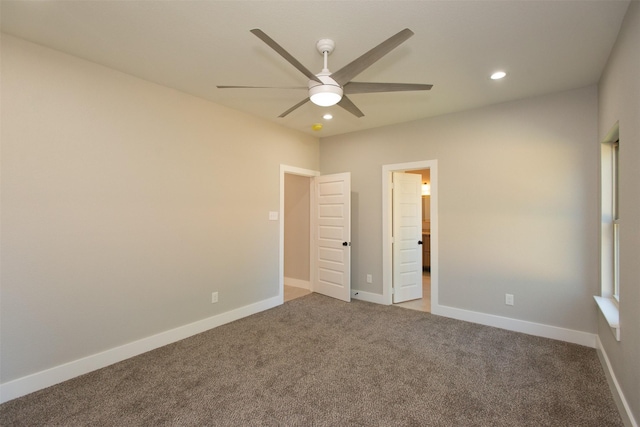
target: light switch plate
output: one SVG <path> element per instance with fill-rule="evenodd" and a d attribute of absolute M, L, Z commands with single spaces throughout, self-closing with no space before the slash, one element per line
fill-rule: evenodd
<path fill-rule="evenodd" d="M 274 220 L 278 220 L 278 212 L 276 211 L 270 211 L 269 214 L 269 220 L 276 221 Z"/>

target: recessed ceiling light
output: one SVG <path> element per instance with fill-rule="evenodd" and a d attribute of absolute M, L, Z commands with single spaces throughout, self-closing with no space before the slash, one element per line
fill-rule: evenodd
<path fill-rule="evenodd" d="M 507 74 L 503 71 L 497 71 L 491 75 L 491 79 L 496 80 L 498 80 L 504 78 L 506 75 Z"/>
<path fill-rule="evenodd" d="M 330 114 L 328 113 L 323 115 L 323 119 L 330 120 L 334 117 Z"/>

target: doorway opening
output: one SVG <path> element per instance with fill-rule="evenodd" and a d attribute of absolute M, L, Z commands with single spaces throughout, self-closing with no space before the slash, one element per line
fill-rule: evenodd
<path fill-rule="evenodd" d="M 316 171 L 281 165 L 280 172 L 279 266 L 279 295 L 280 303 L 284 303 L 285 259 L 285 188 L 287 174 L 307 177 L 309 198 L 311 205 L 308 211 L 310 215 L 308 228 L 309 232 L 303 231 L 308 237 L 310 261 L 309 287 L 310 291 L 349 302 L 351 298 L 351 177 L 349 172 L 321 175 Z"/>
<path fill-rule="evenodd" d="M 311 177 L 292 174 L 285 174 L 284 205 L 283 215 L 284 219 L 284 302 L 286 302 L 311 293 L 310 248 L 310 216 L 311 200 L 310 193 Z"/>
<path fill-rule="evenodd" d="M 429 214 L 422 217 L 422 230 L 427 232 L 422 234 L 422 243 L 428 238 L 428 251 L 423 251 L 423 262 L 427 268 L 423 275 L 423 294 L 429 301 L 421 300 L 407 305 L 414 305 L 406 308 L 423 309 L 425 303 L 430 303 L 429 308 L 431 312 L 438 304 L 438 218 L 437 214 L 438 198 L 437 160 L 427 160 L 415 162 L 383 165 L 382 177 L 383 239 L 383 296 L 384 304 L 394 304 L 394 293 L 399 291 L 398 275 L 394 273 L 394 231 L 393 174 L 398 172 L 407 173 L 418 173 L 418 171 L 425 171 L 424 175 L 420 172 L 422 185 L 428 172 L 429 194 L 428 201 L 422 198 L 422 207 L 428 209 Z M 428 282 L 426 287 L 424 281 Z"/>
<path fill-rule="evenodd" d="M 320 172 L 284 165 L 280 166 L 280 216 L 279 293 L 281 303 L 312 293 L 310 261 L 311 230 L 310 226 L 311 208 L 311 188 L 312 178 L 320 175 Z"/>
<path fill-rule="evenodd" d="M 423 169 L 403 172 L 404 173 L 418 175 L 420 180 L 420 222 L 419 226 L 420 230 L 418 239 L 420 244 L 418 245 L 419 252 L 418 256 L 421 260 L 421 277 L 419 277 L 419 282 L 422 292 L 414 297 L 405 297 L 403 301 L 399 302 L 396 299 L 397 294 L 394 294 L 394 306 L 426 312 L 431 312 L 431 302 L 430 298 L 431 290 L 430 263 L 430 234 L 431 230 L 430 221 L 430 169 Z M 395 204 L 393 217 L 397 216 L 395 212 Z M 394 264 L 393 269 L 397 268 Z M 419 294 L 420 298 L 416 298 Z"/>

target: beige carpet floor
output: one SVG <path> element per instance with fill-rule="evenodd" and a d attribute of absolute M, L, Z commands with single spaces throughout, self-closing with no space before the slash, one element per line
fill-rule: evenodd
<path fill-rule="evenodd" d="M 268 310 L 4 404 L 0 406 L 0 426 L 418 426 L 623 426 L 594 349 L 449 319 L 418 311 L 357 301 L 346 303 L 312 293 Z"/>

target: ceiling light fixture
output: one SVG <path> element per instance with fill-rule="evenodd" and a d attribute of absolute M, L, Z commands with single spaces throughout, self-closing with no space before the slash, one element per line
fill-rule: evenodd
<path fill-rule="evenodd" d="M 506 72 L 502 71 L 497 71 L 492 74 L 490 78 L 493 80 L 498 80 L 503 78 L 506 76 Z"/>
<path fill-rule="evenodd" d="M 332 106 L 336 104 L 341 100 L 342 96 L 342 89 L 338 87 L 325 85 L 320 85 L 313 88 L 309 90 L 310 96 L 310 100 L 315 104 L 322 107 L 327 107 Z"/>
<path fill-rule="evenodd" d="M 313 80 L 309 80 L 309 94 L 311 102 L 319 106 L 326 107 L 336 105 L 342 98 L 343 94 L 343 90 L 336 81 L 323 73 L 321 73 L 316 76 L 323 82 L 319 83 Z"/>
<path fill-rule="evenodd" d="M 330 114 L 328 113 L 323 115 L 323 119 L 328 120 L 330 120 L 334 117 Z"/>

